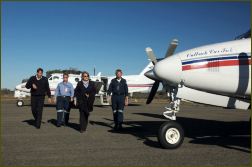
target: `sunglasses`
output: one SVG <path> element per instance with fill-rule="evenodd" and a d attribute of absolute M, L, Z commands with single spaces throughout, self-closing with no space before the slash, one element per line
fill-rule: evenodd
<path fill-rule="evenodd" d="M 89 77 L 86 75 L 82 76 L 85 77 Z"/>

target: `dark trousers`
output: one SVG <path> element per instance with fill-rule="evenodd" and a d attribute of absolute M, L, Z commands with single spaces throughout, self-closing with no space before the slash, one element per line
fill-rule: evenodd
<path fill-rule="evenodd" d="M 88 121 L 89 113 L 83 112 L 80 111 L 80 130 L 82 131 L 86 131 L 88 123 Z"/>
<path fill-rule="evenodd" d="M 87 101 L 84 101 L 83 103 L 79 105 L 80 119 L 80 131 L 85 131 L 87 127 L 88 123 L 89 112 L 88 108 Z"/>
<path fill-rule="evenodd" d="M 57 96 L 57 103 L 56 107 L 57 111 L 57 125 L 60 126 L 61 124 L 65 124 L 66 115 L 68 115 L 68 119 L 69 119 L 69 115 L 67 113 L 68 109 L 69 111 L 70 101 L 70 97 L 68 96 Z"/>
<path fill-rule="evenodd" d="M 116 126 L 119 125 L 121 125 L 123 122 L 123 113 L 125 102 L 125 96 L 123 95 L 113 95 L 112 98 L 112 104 L 113 116 L 114 122 Z"/>
<path fill-rule="evenodd" d="M 65 115 L 65 124 L 68 124 L 69 120 L 70 113 L 71 109 L 73 106 L 73 102 L 70 102 L 69 105 L 68 109 L 65 111 L 67 111 Z"/>
<path fill-rule="evenodd" d="M 38 128 L 40 128 L 41 124 L 42 116 L 43 108 L 44 104 L 45 96 L 31 96 L 31 108 L 33 116 L 35 120 L 35 126 Z"/>

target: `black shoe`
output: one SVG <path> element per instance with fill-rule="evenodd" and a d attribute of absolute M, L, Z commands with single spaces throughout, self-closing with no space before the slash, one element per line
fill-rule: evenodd
<path fill-rule="evenodd" d="M 59 124 L 55 125 L 58 127 L 61 127 L 61 125 Z"/>
<path fill-rule="evenodd" d="M 86 130 L 80 130 L 80 133 L 84 133 Z"/>
<path fill-rule="evenodd" d="M 118 130 L 122 130 L 123 128 L 121 123 L 118 127 Z"/>
<path fill-rule="evenodd" d="M 113 128 L 114 130 L 118 130 L 118 125 L 116 123 Z"/>

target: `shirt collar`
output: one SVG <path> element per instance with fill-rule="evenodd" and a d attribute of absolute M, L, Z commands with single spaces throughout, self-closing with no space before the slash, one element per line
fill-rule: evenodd
<path fill-rule="evenodd" d="M 67 85 L 69 83 L 67 82 L 62 81 L 62 85 L 63 84 Z"/>
<path fill-rule="evenodd" d="M 41 78 L 37 78 L 39 77 L 36 75 L 35 75 L 37 80 L 38 80 L 42 79 L 42 75 Z"/>
<path fill-rule="evenodd" d="M 88 84 L 89 82 L 89 80 L 87 81 L 82 80 L 83 84 Z"/>

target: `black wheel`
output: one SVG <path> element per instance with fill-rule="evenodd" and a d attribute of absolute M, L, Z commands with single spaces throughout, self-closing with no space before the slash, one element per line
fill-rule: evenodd
<path fill-rule="evenodd" d="M 24 101 L 22 100 L 17 100 L 16 106 L 17 105 L 18 107 L 22 107 L 24 105 Z"/>
<path fill-rule="evenodd" d="M 163 123 L 160 128 L 158 134 L 158 140 L 161 146 L 166 149 L 173 149 L 177 148 L 183 143 L 184 137 L 184 132 L 182 127 L 177 122 L 173 121 L 169 121 L 164 123 Z"/>

